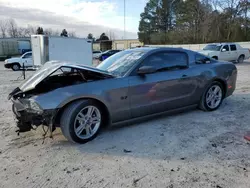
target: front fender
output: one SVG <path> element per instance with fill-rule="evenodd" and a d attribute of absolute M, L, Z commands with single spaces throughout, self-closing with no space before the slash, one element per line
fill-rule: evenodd
<path fill-rule="evenodd" d="M 214 57 L 215 56 L 219 57 L 219 53 L 213 52 L 211 52 L 207 55 L 210 57 Z"/>
<path fill-rule="evenodd" d="M 47 93 L 42 94 L 35 96 L 32 97 L 33 100 L 38 103 L 43 110 L 58 109 L 75 100 L 80 99 L 85 99 L 83 98 L 90 99 L 94 99 L 99 101 L 105 105 L 108 109 L 110 109 L 109 104 L 105 99 L 105 94 L 101 92 L 103 91 L 85 89 L 85 92 L 83 91 L 80 85 L 78 86 L 71 86 L 57 89 Z M 87 92 L 87 91 L 91 91 L 92 92 Z"/>

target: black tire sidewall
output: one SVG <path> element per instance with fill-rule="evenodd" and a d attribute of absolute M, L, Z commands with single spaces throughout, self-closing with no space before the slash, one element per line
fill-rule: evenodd
<path fill-rule="evenodd" d="M 211 83 L 208 87 L 202 98 L 203 102 L 202 100 L 204 106 L 207 111 L 213 111 L 218 109 L 221 105 L 223 101 L 224 97 L 224 92 L 225 92 L 221 83 L 216 81 L 215 81 Z M 219 104 L 216 108 L 211 108 L 207 105 L 206 98 L 207 93 L 212 86 L 213 86 L 216 85 L 220 87 L 222 91 L 222 98 Z"/>
<path fill-rule="evenodd" d="M 13 64 L 11 68 L 12 68 L 13 71 L 16 71 L 20 70 L 20 65 L 19 64 Z M 14 67 L 15 65 L 18 66 L 18 69 L 14 69 Z"/>
<path fill-rule="evenodd" d="M 94 102 L 90 100 L 88 101 L 82 102 L 78 107 L 74 109 L 71 115 L 69 122 L 69 132 L 70 136 L 74 142 L 81 143 L 83 144 L 84 143 L 88 142 L 92 140 L 97 136 L 101 129 L 102 125 L 104 121 L 103 120 L 103 113 L 99 105 Z M 87 106 L 91 106 L 89 105 L 94 106 L 100 111 L 101 115 L 101 123 L 99 128 L 95 134 L 91 137 L 87 139 L 82 139 L 77 136 L 74 130 L 74 125 L 75 119 L 77 115 L 81 110 Z"/>
<path fill-rule="evenodd" d="M 244 61 L 244 56 L 243 57 L 242 55 L 238 58 L 237 63 L 243 63 Z M 243 59 L 242 60 L 242 61 L 239 60 Z"/>

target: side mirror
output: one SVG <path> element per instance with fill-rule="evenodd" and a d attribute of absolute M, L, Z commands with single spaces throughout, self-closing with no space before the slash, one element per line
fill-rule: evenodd
<path fill-rule="evenodd" d="M 220 51 L 225 52 L 226 52 L 226 49 L 224 48 Z"/>
<path fill-rule="evenodd" d="M 137 72 L 137 73 L 142 75 L 146 74 L 150 74 L 156 72 L 156 68 L 152 66 L 143 66 L 139 68 Z"/>

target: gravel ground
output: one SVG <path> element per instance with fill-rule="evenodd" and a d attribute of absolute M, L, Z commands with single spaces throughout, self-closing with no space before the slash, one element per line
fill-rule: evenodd
<path fill-rule="evenodd" d="M 161 118 L 124 127 L 110 129 L 103 132 L 94 140 L 84 145 L 70 144 L 62 135 L 60 129 L 56 130 L 53 140 L 48 138 L 43 142 L 41 129 L 17 136 L 15 132 L 15 122 L 11 110 L 11 103 L 7 99 L 8 92 L 20 84 L 21 80 L 16 80 L 21 73 L 3 69 L 3 62 L 0 62 L 0 159 L 0 187 L 36 188 L 43 187 L 70 187 L 75 188 L 91 187 L 95 188 L 110 187 L 141 187 L 145 188 L 149 187 L 170 188 L 179 187 L 186 188 L 190 187 L 243 188 L 249 188 L 250 180 L 250 143 L 242 138 L 250 129 L 250 76 L 250 61 L 238 65 L 238 75 L 237 88 L 233 96 L 226 99 L 221 107 L 216 112 L 204 112 L 196 110 Z M 30 75 L 34 72 L 30 71 L 26 74 Z"/>

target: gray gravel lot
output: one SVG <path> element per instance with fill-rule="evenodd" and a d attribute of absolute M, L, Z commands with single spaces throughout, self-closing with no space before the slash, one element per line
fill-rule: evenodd
<path fill-rule="evenodd" d="M 204 112 L 196 110 L 139 123 L 133 125 L 110 129 L 103 132 L 94 140 L 84 145 L 70 144 L 62 135 L 60 129 L 56 130 L 53 140 L 48 138 L 43 142 L 41 129 L 17 136 L 15 132 L 15 122 L 11 110 L 11 103 L 7 99 L 8 93 L 21 83 L 15 79 L 22 73 L 4 69 L 3 62 L 0 62 L 0 161 L 0 187 L 36 188 L 41 187 L 69 187 L 73 188 L 90 187 L 96 188 L 107 187 L 141 187 L 145 188 L 149 187 L 170 188 L 179 187 L 186 188 L 190 187 L 245 188 L 250 188 L 250 143 L 243 138 L 246 133 L 250 131 L 250 61 L 237 65 L 238 71 L 237 88 L 233 96 L 226 99 L 221 107 L 216 112 Z M 35 72 L 29 71 L 26 74 L 30 75 Z"/>

